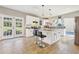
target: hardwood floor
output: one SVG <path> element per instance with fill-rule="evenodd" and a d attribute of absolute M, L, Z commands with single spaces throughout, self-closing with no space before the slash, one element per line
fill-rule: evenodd
<path fill-rule="evenodd" d="M 33 37 L 29 37 L 31 38 L 18 38 L 14 39 L 4 40 L 0 41 L 0 54 L 49 54 L 47 53 L 52 54 L 74 54 L 72 53 L 77 54 L 79 53 L 79 46 L 74 45 L 74 39 L 71 39 L 67 37 L 62 38 L 61 40 L 50 46 L 47 44 L 45 48 L 39 48 L 35 43 L 35 38 Z"/>

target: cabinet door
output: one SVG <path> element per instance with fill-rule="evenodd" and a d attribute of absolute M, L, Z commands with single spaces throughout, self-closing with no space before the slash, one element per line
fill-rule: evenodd
<path fill-rule="evenodd" d="M 19 17 L 16 17 L 15 20 L 15 37 L 19 36 L 23 36 L 24 31 L 23 26 L 24 21 L 23 23 L 24 19 Z"/>
<path fill-rule="evenodd" d="M 3 16 L 2 19 L 2 39 L 13 38 L 13 18 L 9 16 Z"/>

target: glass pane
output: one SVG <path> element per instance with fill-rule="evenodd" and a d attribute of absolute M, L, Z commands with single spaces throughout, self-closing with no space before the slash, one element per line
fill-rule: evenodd
<path fill-rule="evenodd" d="M 12 35 L 12 30 L 9 29 L 9 30 L 4 31 L 4 35 L 3 33 L 4 36 Z"/>
<path fill-rule="evenodd" d="M 10 21 L 10 27 L 12 27 L 12 23 Z"/>
<path fill-rule="evenodd" d="M 2 35 L 7 36 L 7 31 L 4 31 L 4 34 Z"/>
<path fill-rule="evenodd" d="M 22 34 L 22 30 L 16 30 L 16 34 Z"/>
<path fill-rule="evenodd" d="M 6 26 L 6 22 L 4 22 L 4 26 Z"/>
<path fill-rule="evenodd" d="M 7 27 L 12 27 L 12 22 L 6 21 L 4 21 L 4 26 Z"/>
<path fill-rule="evenodd" d="M 16 27 L 22 27 L 22 23 L 20 23 L 16 22 Z"/>
<path fill-rule="evenodd" d="M 4 31 L 4 35 L 3 33 L 4 36 L 12 35 L 12 30 L 11 29 Z"/>
<path fill-rule="evenodd" d="M 9 27 L 9 22 L 7 22 L 7 27 Z"/>

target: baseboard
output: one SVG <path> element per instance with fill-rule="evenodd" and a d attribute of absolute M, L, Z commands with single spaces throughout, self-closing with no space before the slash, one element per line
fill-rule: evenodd
<path fill-rule="evenodd" d="M 16 37 L 4 39 L 1 39 L 0 41 L 4 40 L 8 40 L 18 38 L 22 38 L 26 36 L 18 36 Z"/>

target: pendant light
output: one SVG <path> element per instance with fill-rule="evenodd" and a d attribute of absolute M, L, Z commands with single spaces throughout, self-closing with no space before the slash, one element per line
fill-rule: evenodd
<path fill-rule="evenodd" d="M 42 5 L 42 17 L 44 17 L 44 5 Z"/>
<path fill-rule="evenodd" d="M 41 25 L 42 25 L 42 21 L 43 17 L 44 17 L 44 5 L 42 5 L 42 17 L 41 15 L 42 19 L 41 17 L 39 23 Z"/>
<path fill-rule="evenodd" d="M 49 9 L 49 18 L 52 18 L 52 12 L 51 14 L 52 9 Z"/>

